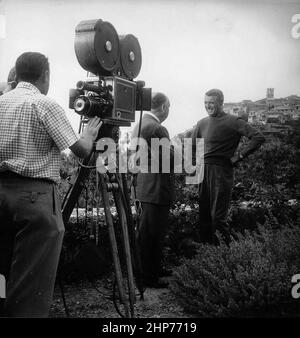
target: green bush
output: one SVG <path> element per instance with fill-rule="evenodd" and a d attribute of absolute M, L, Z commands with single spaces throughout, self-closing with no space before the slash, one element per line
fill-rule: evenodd
<path fill-rule="evenodd" d="M 200 244 L 197 255 L 192 259 L 183 259 L 181 265 L 174 270 L 174 280 L 171 285 L 171 290 L 177 295 L 178 300 L 185 309 L 198 315 L 206 317 L 258 316 L 262 316 L 275 311 L 276 315 L 280 314 L 280 306 L 285 303 L 291 301 L 291 277 L 300 271 L 300 228 L 295 226 L 288 226 L 275 230 L 267 221 L 264 226 L 259 226 L 257 231 L 252 233 L 246 231 L 243 235 L 239 233 L 239 240 L 231 243 L 229 247 L 223 243 L 218 247 Z"/>

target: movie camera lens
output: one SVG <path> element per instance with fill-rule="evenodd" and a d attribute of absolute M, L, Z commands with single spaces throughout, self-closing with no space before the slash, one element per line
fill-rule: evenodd
<path fill-rule="evenodd" d="M 82 113 L 84 110 L 86 106 L 86 102 L 84 98 L 79 98 L 75 100 L 74 104 L 74 108 L 77 113 Z"/>
<path fill-rule="evenodd" d="M 110 110 L 112 109 L 112 103 L 100 97 L 96 96 L 79 96 L 74 102 L 74 109 L 79 115 L 83 115 L 87 117 L 92 117 L 96 116 L 101 117 Z"/>

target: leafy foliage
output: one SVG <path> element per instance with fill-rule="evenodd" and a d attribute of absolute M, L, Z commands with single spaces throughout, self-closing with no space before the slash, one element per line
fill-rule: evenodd
<path fill-rule="evenodd" d="M 267 222 L 264 226 L 259 226 L 257 232 L 253 233 L 246 231 L 244 235 L 239 234 L 239 240 L 231 243 L 229 247 L 223 243 L 218 247 L 203 244 L 199 245 L 198 254 L 192 259 L 183 259 L 182 264 L 174 270 L 174 280 L 171 286 L 179 301 L 187 311 L 193 312 L 198 315 L 208 317 L 245 316 L 262 316 L 266 313 L 276 310 L 278 315 L 280 305 L 290 300 L 291 277 L 300 270 L 300 228 L 293 226 L 286 226 L 274 231 L 271 223 Z"/>
<path fill-rule="evenodd" d="M 111 258 L 108 235 L 104 222 L 103 214 L 99 220 L 96 216 L 86 215 L 81 215 L 77 218 L 71 217 L 66 228 L 59 267 L 59 273 L 63 276 L 64 280 L 71 281 L 78 281 L 87 277 L 88 278 L 100 277 L 111 268 Z"/>

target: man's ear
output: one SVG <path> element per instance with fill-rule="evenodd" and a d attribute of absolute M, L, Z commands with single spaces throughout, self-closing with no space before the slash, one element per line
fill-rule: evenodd
<path fill-rule="evenodd" d="M 43 80 L 44 80 L 48 81 L 49 79 L 50 74 L 48 69 L 46 69 L 43 73 Z"/>

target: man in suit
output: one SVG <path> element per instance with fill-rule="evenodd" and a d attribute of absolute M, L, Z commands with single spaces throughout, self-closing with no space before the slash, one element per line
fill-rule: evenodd
<path fill-rule="evenodd" d="M 227 214 L 231 198 L 231 194 L 233 185 L 233 167 L 243 160 L 250 154 L 259 148 L 265 140 L 262 134 L 243 119 L 234 115 L 226 114 L 223 110 L 224 97 L 222 91 L 216 89 L 212 89 L 205 94 L 205 106 L 208 116 L 200 120 L 197 124 L 192 133 L 192 138 L 194 142 L 197 138 L 204 138 L 204 176 L 203 180 L 199 185 L 199 190 L 200 234 L 202 242 L 219 245 L 219 241 L 215 234 L 218 229 L 227 245 L 230 241 L 229 229 L 226 222 Z M 241 136 L 246 136 L 250 141 L 245 148 L 240 153 L 235 155 Z"/>
<path fill-rule="evenodd" d="M 142 120 L 140 134 L 140 138 L 144 139 L 147 144 L 148 154 L 148 173 L 138 172 L 137 178 L 136 198 L 141 202 L 142 210 L 137 236 L 138 244 L 140 248 L 141 260 L 145 286 L 158 288 L 167 286 L 167 283 L 159 279 L 162 273 L 161 265 L 163 241 L 167 231 L 169 210 L 174 197 L 174 184 L 171 172 L 163 172 L 164 165 L 162 159 L 168 157 L 163 155 L 165 151 L 170 154 L 170 163 L 173 164 L 173 153 L 170 146 L 169 134 L 166 128 L 161 125 L 164 120 L 168 117 L 170 104 L 169 99 L 163 93 L 154 93 L 152 97 L 152 105 L 151 112 L 145 113 Z M 151 140 L 166 141 L 158 152 L 151 148 Z M 139 135 L 139 125 L 134 128 L 132 135 L 132 140 L 136 139 Z M 151 163 L 153 168 L 157 164 L 157 173 L 151 172 Z M 135 141 L 131 146 L 132 151 L 134 149 Z"/>

